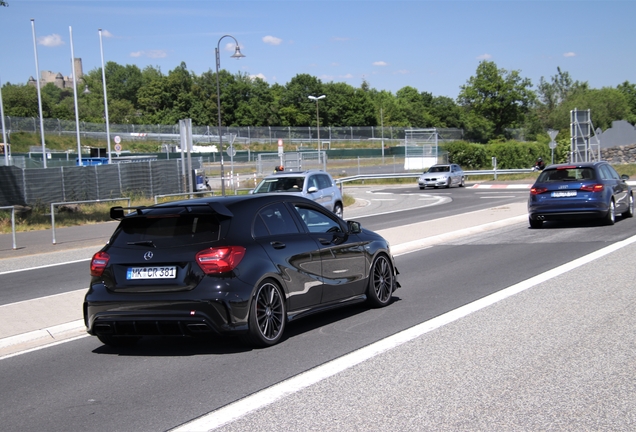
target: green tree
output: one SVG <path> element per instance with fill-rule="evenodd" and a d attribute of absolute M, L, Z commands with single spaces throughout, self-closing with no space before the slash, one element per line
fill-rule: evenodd
<path fill-rule="evenodd" d="M 601 89 L 594 89 L 580 90 L 573 94 L 554 111 L 554 120 L 555 129 L 560 130 L 569 130 L 570 122 L 570 111 L 575 109 L 582 110 L 590 109 L 592 122 L 595 128 L 600 128 L 603 130 L 609 128 L 614 120 L 628 119 L 631 115 L 631 111 L 626 97 L 620 90 L 613 88 L 606 87 Z"/>
<path fill-rule="evenodd" d="M 538 102 L 536 110 L 536 116 L 544 129 L 557 129 L 560 124 L 560 113 L 557 109 L 570 98 L 574 95 L 588 90 L 588 86 L 587 82 L 573 81 L 568 72 L 564 72 L 558 66 L 556 75 L 552 76 L 549 83 L 542 76 L 537 90 L 538 98 Z"/>
<path fill-rule="evenodd" d="M 492 138 L 505 135 L 505 129 L 517 127 L 523 124 L 525 115 L 529 112 L 537 96 L 531 89 L 532 84 L 529 79 L 521 77 L 519 71 L 513 71 L 509 72 L 503 69 L 498 69 L 494 62 L 482 61 L 477 68 L 476 75 L 471 77 L 465 85 L 461 86 L 458 102 L 465 110 L 466 116 L 467 135 L 482 142 Z"/>
<path fill-rule="evenodd" d="M 37 96 L 37 90 L 35 86 L 25 85 L 19 85 L 5 84 L 2 88 L 3 106 L 6 116 L 27 117 L 39 117 L 38 101 Z M 43 101 L 43 112 L 45 104 Z"/>
<path fill-rule="evenodd" d="M 626 120 L 633 124 L 636 124 L 636 84 L 632 84 L 626 81 L 616 87 L 625 97 L 631 112 L 631 113 Z"/>
<path fill-rule="evenodd" d="M 435 120 L 429 112 L 428 107 L 432 101 L 432 96 L 428 93 L 421 93 L 413 87 L 407 86 L 397 91 L 396 96 L 397 107 L 401 110 L 409 126 L 417 128 L 425 128 L 434 126 Z"/>
<path fill-rule="evenodd" d="M 320 113 L 324 120 L 321 120 L 321 126 L 333 126 L 337 127 L 354 125 L 359 126 L 375 126 L 377 122 L 373 103 L 368 93 L 361 89 L 357 89 L 350 85 L 345 83 L 337 83 L 331 82 L 324 85 L 325 99 L 320 101 Z M 316 126 L 315 114 L 314 118 L 309 125 Z"/>
<path fill-rule="evenodd" d="M 314 102 L 307 97 L 310 96 L 319 96 L 325 93 L 322 82 L 317 78 L 307 74 L 298 74 L 289 81 L 285 86 L 285 90 L 280 96 L 278 114 L 281 122 L 280 126 L 306 126 L 311 124 L 312 120 L 316 118 L 316 107 Z M 320 114 L 322 126 L 330 126 L 329 119 L 323 118 L 326 114 L 324 109 Z"/>

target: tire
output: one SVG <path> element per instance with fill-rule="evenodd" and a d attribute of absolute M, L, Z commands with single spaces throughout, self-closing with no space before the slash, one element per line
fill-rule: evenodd
<path fill-rule="evenodd" d="M 534 220 L 530 218 L 529 219 L 529 224 L 531 228 L 536 229 L 542 228 L 543 225 L 543 221 L 539 220 Z"/>
<path fill-rule="evenodd" d="M 624 218 L 630 218 L 634 216 L 634 198 L 632 194 L 629 195 L 628 204 L 628 209 L 623 213 L 620 215 Z"/>
<path fill-rule="evenodd" d="M 342 219 L 343 219 L 343 209 L 342 204 L 338 203 L 337 202 L 334 206 L 333 213 L 335 214 Z"/>
<path fill-rule="evenodd" d="M 98 335 L 97 338 L 105 345 L 115 348 L 129 348 L 135 346 L 138 341 L 141 337 L 127 336 L 118 336 Z"/>
<path fill-rule="evenodd" d="M 451 188 L 452 184 L 452 177 L 451 179 L 449 176 L 448 181 L 445 187 L 447 188 Z"/>
<path fill-rule="evenodd" d="M 419 186 L 420 191 L 421 190 L 425 190 L 427 188 L 424 186 Z"/>
<path fill-rule="evenodd" d="M 378 255 L 375 259 L 371 268 L 367 291 L 367 296 L 369 304 L 373 307 L 384 307 L 390 303 L 395 286 L 395 278 L 393 268 L 389 258 L 385 255 Z"/>
<path fill-rule="evenodd" d="M 462 175 L 461 180 L 459 187 L 465 187 L 465 176 L 464 178 Z"/>
<path fill-rule="evenodd" d="M 605 216 L 603 220 L 606 225 L 613 225 L 615 224 L 616 216 L 616 212 L 615 203 L 613 199 L 611 199 L 609 209 L 606 216 Z"/>
<path fill-rule="evenodd" d="M 258 347 L 265 347 L 274 345 L 279 342 L 282 337 L 285 328 L 286 320 L 286 307 L 283 293 L 280 287 L 272 279 L 266 279 L 260 283 L 251 302 L 248 323 L 249 330 L 246 339 L 249 344 Z"/>

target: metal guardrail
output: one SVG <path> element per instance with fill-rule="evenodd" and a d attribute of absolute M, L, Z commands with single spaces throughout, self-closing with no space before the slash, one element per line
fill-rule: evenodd
<path fill-rule="evenodd" d="M 340 184 L 344 183 L 369 179 L 402 178 L 418 178 L 422 175 L 421 171 L 417 173 L 399 173 L 377 174 L 362 174 L 354 176 L 340 178 L 335 180 L 336 184 Z M 524 174 L 533 172 L 533 169 L 508 169 L 496 170 L 465 170 L 464 172 L 466 176 L 475 175 L 493 175 L 496 181 L 498 174 Z"/>
<path fill-rule="evenodd" d="M 179 196 L 205 195 L 208 194 L 214 195 L 214 191 L 208 190 L 209 191 L 193 192 L 188 192 L 172 194 L 168 194 L 156 195 L 154 196 L 154 200 L 155 204 L 158 204 L 158 198 L 174 197 Z"/>
<path fill-rule="evenodd" d="M 0 206 L 0 210 L 11 210 L 11 220 L 12 230 L 13 250 L 17 249 L 16 239 L 15 220 L 15 207 L 13 206 L 2 206 L 1 208 Z"/>
<path fill-rule="evenodd" d="M 128 208 L 130 205 L 131 199 L 127 197 L 118 198 L 97 200 L 74 201 L 70 202 L 59 202 L 50 204 L 51 212 L 52 236 L 52 243 L 56 245 L 55 226 L 55 207 L 59 205 L 70 204 L 98 203 L 102 202 L 121 201 L 128 201 Z"/>

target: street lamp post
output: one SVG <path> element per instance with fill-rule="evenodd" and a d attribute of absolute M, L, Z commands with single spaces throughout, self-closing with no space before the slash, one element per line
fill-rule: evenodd
<path fill-rule="evenodd" d="M 318 100 L 323 99 L 327 96 L 323 95 L 317 97 L 309 95 L 308 98 L 316 102 L 317 129 L 318 149 L 318 162 L 320 165 L 321 161 L 321 151 L 320 132 L 320 126 L 319 115 Z"/>
<path fill-rule="evenodd" d="M 225 196 L 225 181 L 224 164 L 221 129 L 221 112 L 220 89 L 219 79 L 220 59 L 220 44 L 222 39 L 229 37 L 235 41 L 235 53 L 230 57 L 238 59 L 245 56 L 240 51 L 238 42 L 232 35 L 224 35 L 219 40 L 215 50 L 216 62 L 217 99 L 218 113 L 219 152 L 220 150 L 221 176 L 221 182 L 222 196 Z"/>

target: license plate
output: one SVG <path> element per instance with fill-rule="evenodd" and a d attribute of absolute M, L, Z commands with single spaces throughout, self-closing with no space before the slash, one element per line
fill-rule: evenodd
<path fill-rule="evenodd" d="M 152 279 L 171 279 L 176 278 L 176 266 L 169 266 L 163 267 L 157 266 L 155 267 L 133 267 L 127 269 L 127 280 Z"/>
<path fill-rule="evenodd" d="M 557 197 L 572 197 L 577 196 L 577 191 L 556 191 L 552 192 L 551 196 L 556 198 Z"/>

